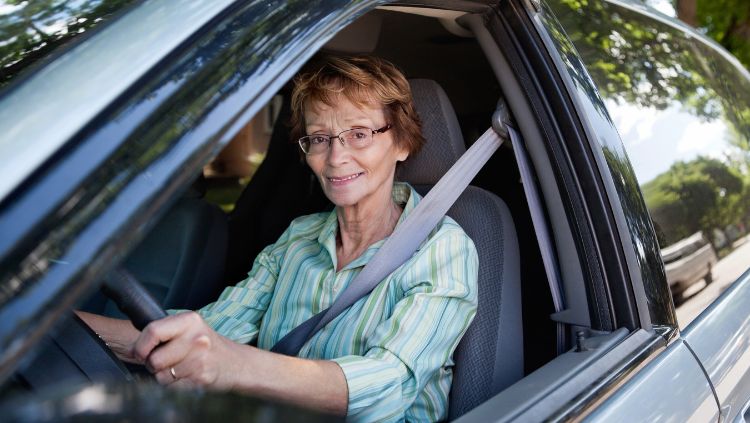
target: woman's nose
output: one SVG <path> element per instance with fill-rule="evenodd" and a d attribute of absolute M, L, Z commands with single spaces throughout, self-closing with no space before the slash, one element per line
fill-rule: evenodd
<path fill-rule="evenodd" d="M 343 163 L 347 161 L 350 155 L 349 149 L 344 144 L 344 142 L 341 138 L 337 137 L 335 138 L 331 138 L 330 141 L 327 158 L 330 163 L 334 164 Z"/>

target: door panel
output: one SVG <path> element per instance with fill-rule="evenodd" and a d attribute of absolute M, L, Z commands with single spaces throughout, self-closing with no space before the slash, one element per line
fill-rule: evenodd
<path fill-rule="evenodd" d="M 750 301 L 750 272 L 748 272 L 735 282 L 695 320 L 687 327 L 683 334 L 684 339 L 702 363 L 715 388 L 722 407 L 723 419 L 731 419 L 739 413 L 750 396 Z"/>
<path fill-rule="evenodd" d="M 586 418 L 587 421 L 615 422 L 658 422 L 718 421 L 719 410 L 711 389 L 700 366 L 683 341 L 679 339 L 672 344 L 656 359 L 650 363 Z"/>

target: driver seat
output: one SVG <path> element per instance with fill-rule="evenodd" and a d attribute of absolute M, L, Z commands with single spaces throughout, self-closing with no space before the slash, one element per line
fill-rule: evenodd
<path fill-rule="evenodd" d="M 479 290 L 477 315 L 454 352 L 453 382 L 450 395 L 449 419 L 456 419 L 523 377 L 523 341 L 521 303 L 520 261 L 518 243 L 514 223 L 507 205 L 494 193 L 469 185 L 446 214 L 455 220 L 474 241 L 479 257 L 478 286 Z M 409 182 L 424 196 L 465 151 L 464 140 L 453 108 L 445 92 L 435 81 L 423 79 L 409 80 L 417 111 L 422 121 L 424 135 L 427 141 L 422 151 L 405 161 L 398 170 L 398 180 Z"/>

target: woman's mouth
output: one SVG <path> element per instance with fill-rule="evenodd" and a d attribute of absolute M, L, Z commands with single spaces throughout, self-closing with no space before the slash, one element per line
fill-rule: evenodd
<path fill-rule="evenodd" d="M 335 186 L 339 186 L 344 185 L 356 179 L 360 176 L 365 172 L 359 172 L 361 173 L 357 173 L 339 177 L 327 177 L 327 178 L 331 184 Z"/>

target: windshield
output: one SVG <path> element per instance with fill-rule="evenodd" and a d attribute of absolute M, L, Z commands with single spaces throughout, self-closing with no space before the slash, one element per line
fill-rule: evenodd
<path fill-rule="evenodd" d="M 116 13 L 137 0 L 0 0 L 0 89 L 2 89 L 32 65 L 49 56 L 104 22 L 111 19 Z"/>

